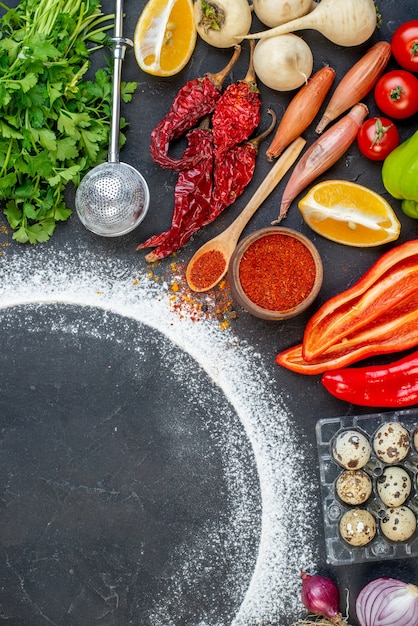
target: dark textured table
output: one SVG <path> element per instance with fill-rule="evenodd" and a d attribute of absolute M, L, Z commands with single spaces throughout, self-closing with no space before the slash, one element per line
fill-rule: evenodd
<path fill-rule="evenodd" d="M 252 317 L 237 306 L 231 315 L 227 288 L 201 297 L 186 293 L 183 268 L 200 245 L 225 228 L 241 210 L 271 166 L 264 156 L 266 141 L 261 145 L 255 176 L 242 198 L 211 225 L 198 232 L 178 254 L 150 267 L 135 249 L 142 240 L 170 226 L 176 173 L 160 169 L 149 157 L 149 135 L 182 85 L 190 79 L 224 67 L 231 51 L 212 49 L 200 40 L 188 66 L 175 78 L 161 79 L 141 73 L 132 52 L 127 51 L 122 78 L 139 82 L 133 102 L 121 108 L 130 125 L 120 158 L 138 169 L 150 185 L 150 211 L 138 229 L 122 238 L 104 239 L 87 232 L 74 214 L 46 243 L 32 247 L 16 244 L 2 216 L 0 271 L 0 435 L 0 623 L 16 626 L 115 626 L 220 626 L 289 625 L 304 613 L 299 600 L 299 567 L 333 577 L 343 590 L 350 589 L 350 623 L 356 624 L 352 599 L 369 579 L 388 574 L 417 584 L 417 558 L 334 567 L 326 563 L 315 431 L 317 419 L 370 413 L 327 396 L 317 377 L 302 377 L 275 366 L 275 353 L 300 341 L 308 317 L 325 299 L 351 285 L 387 247 L 362 249 L 337 245 L 309 231 L 294 203 L 284 224 L 308 235 L 320 250 L 324 265 L 324 284 L 316 303 L 302 317 L 272 324 Z M 380 0 L 383 23 L 369 42 L 357 48 L 341 49 L 310 30 L 300 33 L 313 48 L 315 70 L 330 63 L 341 77 L 377 39 L 389 39 L 398 23 L 417 16 L 415 1 Z M 344 178 L 370 187 L 390 200 L 402 224 L 400 242 L 416 237 L 416 223 L 402 215 L 399 204 L 386 194 L 380 176 L 381 165 L 362 158 L 354 144 L 340 161 L 321 178 Z M 276 216 L 286 178 L 248 224 L 245 234 L 269 224 Z M 280 116 L 293 94 L 278 94 L 261 85 L 263 127 L 267 126 L 269 106 Z M 144 2 L 126 1 L 124 32 L 131 38 Z M 244 77 L 248 60 L 246 44 L 229 81 Z M 398 124 L 403 140 L 417 128 L 417 117 Z M 372 115 L 377 112 L 371 95 L 365 99 Z M 69 189 L 68 204 L 74 207 L 74 192 Z M 312 128 L 305 135 L 309 143 L 315 136 Z"/>

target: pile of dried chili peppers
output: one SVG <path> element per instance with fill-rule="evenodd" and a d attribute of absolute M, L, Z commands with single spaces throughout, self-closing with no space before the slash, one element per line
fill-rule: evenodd
<path fill-rule="evenodd" d="M 295 372 L 306 374 L 323 374 L 322 381 L 329 392 L 343 400 L 366 406 L 396 407 L 418 403 L 418 362 L 416 353 L 388 365 L 358 368 L 350 370 L 347 366 L 369 357 L 408 350 L 418 346 L 418 240 L 412 240 L 397 246 L 382 255 L 353 286 L 325 302 L 310 319 L 305 329 L 302 343 L 279 353 L 276 358 L 277 364 Z"/>
<path fill-rule="evenodd" d="M 255 78 L 253 63 L 254 42 L 251 42 L 249 67 L 245 78 L 232 83 L 222 92 L 224 80 L 241 53 L 238 45 L 230 61 L 219 74 L 206 74 L 204 78 L 190 81 L 178 92 L 168 113 L 152 132 L 150 149 L 153 160 L 161 166 L 179 172 L 174 191 L 174 207 L 171 226 L 167 231 L 154 235 L 138 246 L 137 250 L 150 247 L 154 250 L 145 256 L 146 260 L 151 262 L 164 258 L 184 245 L 195 232 L 215 219 L 240 196 L 253 177 L 259 143 L 273 130 L 276 120 L 274 114 L 270 127 L 256 138 L 250 139 L 260 120 L 261 101 Z M 173 159 L 168 154 L 170 142 L 186 133 L 187 145 L 180 159 Z"/>

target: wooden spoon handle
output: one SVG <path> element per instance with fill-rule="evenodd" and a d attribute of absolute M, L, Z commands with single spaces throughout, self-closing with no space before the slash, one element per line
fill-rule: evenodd
<path fill-rule="evenodd" d="M 272 168 L 261 183 L 242 211 L 227 229 L 240 234 L 245 226 L 260 206 L 286 174 L 298 157 L 306 143 L 302 137 L 298 137 L 293 141 L 277 160 Z"/>

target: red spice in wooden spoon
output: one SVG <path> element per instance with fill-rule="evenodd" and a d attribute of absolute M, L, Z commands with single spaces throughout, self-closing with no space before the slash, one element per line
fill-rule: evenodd
<path fill-rule="evenodd" d="M 226 265 L 226 261 L 224 256 L 220 250 L 208 250 L 193 263 L 190 273 L 190 280 L 196 289 L 203 290 L 210 286 L 217 280 L 219 276 L 223 275 Z"/>

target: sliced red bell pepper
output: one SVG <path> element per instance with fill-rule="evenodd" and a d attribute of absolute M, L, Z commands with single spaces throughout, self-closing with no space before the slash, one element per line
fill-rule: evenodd
<path fill-rule="evenodd" d="M 344 401 L 362 406 L 396 408 L 414 405 L 418 403 L 418 351 L 415 352 L 387 365 L 366 366 L 354 368 L 346 368 L 324 373 L 320 380 L 330 394 Z"/>
<path fill-rule="evenodd" d="M 332 346 L 339 343 L 344 338 L 364 328 L 400 302 L 418 290 L 418 240 L 412 240 L 393 248 L 381 256 L 374 264 L 353 286 L 341 293 L 329 299 L 310 319 L 305 330 L 302 343 L 303 347 L 303 357 L 305 361 L 313 361 L 321 355 L 325 355 L 327 350 Z"/>
<path fill-rule="evenodd" d="M 312 375 L 321 374 L 327 371 L 347 366 L 368 357 L 381 354 L 397 352 L 415 347 L 418 343 L 418 290 L 412 295 L 367 324 L 364 328 L 342 339 L 331 346 L 316 358 L 306 361 L 303 355 L 302 343 L 290 348 L 278 354 L 276 358 L 277 364 L 297 373 Z"/>

